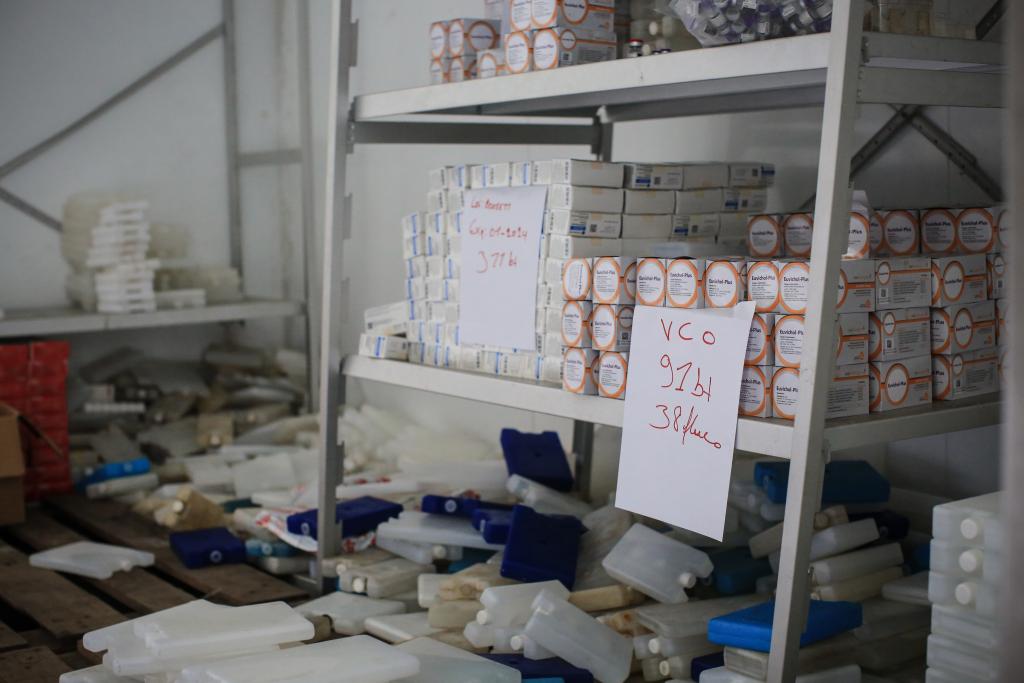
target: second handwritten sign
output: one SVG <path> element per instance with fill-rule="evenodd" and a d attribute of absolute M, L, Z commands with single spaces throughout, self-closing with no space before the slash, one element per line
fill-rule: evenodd
<path fill-rule="evenodd" d="M 616 501 L 616 506 L 722 540 L 735 440 L 742 369 L 754 304 L 748 301 L 731 309 L 681 309 L 638 306 L 635 311 Z"/>

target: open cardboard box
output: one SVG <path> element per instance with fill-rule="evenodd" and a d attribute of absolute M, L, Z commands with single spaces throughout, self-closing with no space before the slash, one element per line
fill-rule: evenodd
<path fill-rule="evenodd" d="M 25 462 L 19 434 L 19 416 L 15 410 L 4 404 L 0 404 L 0 525 L 16 524 L 25 521 L 24 482 Z"/>

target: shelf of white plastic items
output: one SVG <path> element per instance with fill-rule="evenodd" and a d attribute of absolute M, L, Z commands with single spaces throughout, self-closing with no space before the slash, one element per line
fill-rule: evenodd
<path fill-rule="evenodd" d="M 304 309 L 301 302 L 253 299 L 247 299 L 238 302 L 212 305 L 197 308 L 165 309 L 147 313 L 103 314 L 65 308 L 6 310 L 0 322 L 0 338 L 9 338 L 31 336 L 52 336 L 126 329 L 150 328 L 286 317 L 301 315 Z"/>
<path fill-rule="evenodd" d="M 349 356 L 344 363 L 342 372 L 345 377 L 372 381 L 586 422 L 622 427 L 624 402 L 592 396 L 580 396 L 566 392 L 560 388 L 525 381 L 359 356 Z M 950 402 L 939 402 L 918 408 L 827 421 L 824 437 L 832 450 L 836 450 L 931 435 L 996 424 L 1001 419 L 998 395 L 987 396 Z M 736 447 L 740 450 L 780 458 L 790 458 L 792 423 L 776 419 L 742 418 L 738 419 Z"/>
<path fill-rule="evenodd" d="M 354 113 L 357 121 L 415 114 L 558 115 L 591 115 L 599 106 L 606 106 L 609 121 L 802 106 L 823 103 L 830 35 L 820 34 L 577 66 L 572 68 L 429 86 L 364 95 L 355 98 Z M 1002 107 L 1001 67 L 1004 61 L 1002 45 L 990 42 L 874 33 L 865 35 L 858 95 L 859 102 L 982 107 Z"/>

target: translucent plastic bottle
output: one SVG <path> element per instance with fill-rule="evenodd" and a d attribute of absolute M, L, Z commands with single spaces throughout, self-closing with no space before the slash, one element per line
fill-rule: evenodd
<path fill-rule="evenodd" d="M 674 540 L 641 524 L 635 524 L 611 551 L 602 564 L 606 571 L 615 579 L 663 603 L 677 604 L 688 600 L 685 589 L 694 586 L 698 578 L 705 578 L 711 574 L 713 566 L 707 554 L 701 551 Z"/>
<path fill-rule="evenodd" d="M 623 683 L 629 675 L 632 656 L 632 645 L 630 641 L 553 594 L 543 591 L 533 601 L 534 613 L 528 621 L 524 632 L 530 638 L 546 649 L 577 667 L 588 669 L 596 678 L 604 683 Z"/>
<path fill-rule="evenodd" d="M 433 572 L 433 566 L 418 564 L 403 558 L 397 558 L 376 564 L 353 568 L 349 570 L 340 571 L 338 576 L 339 588 L 348 592 L 365 594 L 373 598 L 386 598 L 416 589 L 419 574 Z"/>
<path fill-rule="evenodd" d="M 993 493 L 952 502 L 936 506 L 933 511 L 933 536 L 937 539 L 953 542 L 961 542 L 965 541 L 980 545 L 984 542 L 984 521 L 998 516 L 1001 497 L 1000 491 Z"/>
<path fill-rule="evenodd" d="M 556 655 L 542 646 L 525 634 L 511 636 L 510 645 L 513 650 L 518 652 L 521 651 L 526 658 L 532 660 L 538 660 L 551 658 Z"/>
<path fill-rule="evenodd" d="M 334 631 L 339 634 L 351 636 L 365 633 L 365 619 L 375 616 L 397 614 L 405 612 L 405 604 L 399 601 L 374 599 L 363 596 L 336 591 L 297 606 L 296 611 L 305 616 L 326 616 L 330 619 Z"/>
<path fill-rule="evenodd" d="M 455 681 L 462 683 L 519 683 L 521 676 L 517 670 L 430 638 L 419 638 L 400 644 L 397 649 L 414 656 L 420 661 L 420 672 L 410 678 L 401 679 L 403 683 L 451 683 Z"/>
<path fill-rule="evenodd" d="M 582 518 L 592 511 L 592 507 L 577 498 L 570 496 L 518 475 L 513 475 L 508 478 L 506 486 L 507 491 L 515 496 L 526 505 L 541 513 L 548 514 L 565 514 L 577 516 Z"/>
<path fill-rule="evenodd" d="M 826 585 L 820 585 L 812 590 L 812 597 L 828 601 L 862 601 L 880 595 L 884 584 L 890 581 L 901 578 L 903 574 L 901 567 L 891 567 L 879 571 Z"/>
<path fill-rule="evenodd" d="M 852 579 L 879 571 L 891 567 L 902 565 L 903 561 L 902 547 L 897 543 L 884 544 L 812 562 L 810 566 L 813 582 L 817 584 L 829 584 Z"/>
<path fill-rule="evenodd" d="M 641 625 L 665 638 L 681 638 L 706 635 L 708 622 L 712 619 L 762 602 L 762 597 L 755 595 L 742 595 L 730 597 L 693 601 L 678 605 L 655 604 L 642 606 L 636 609 L 636 618 Z"/>
<path fill-rule="evenodd" d="M 431 626 L 447 630 L 456 629 L 464 629 L 465 625 L 474 620 L 477 614 L 481 610 L 482 604 L 476 600 L 456 600 L 452 601 L 439 602 L 431 606 L 428 611 L 428 619 Z"/>
<path fill-rule="evenodd" d="M 957 640 L 976 648 L 995 651 L 999 646 L 1000 638 L 996 622 L 990 618 L 982 616 L 958 606 L 942 605 L 934 605 L 931 610 L 931 629 L 933 633 Z"/>
<path fill-rule="evenodd" d="M 480 597 L 483 608 L 476 616 L 476 621 L 481 625 L 504 626 L 521 625 L 526 623 L 533 611 L 532 602 L 542 591 L 547 590 L 560 599 L 569 599 L 569 592 L 560 581 L 541 582 L 492 587 L 484 590 Z"/>
<path fill-rule="evenodd" d="M 859 521 L 836 525 L 815 533 L 812 537 L 810 557 L 812 561 L 840 554 L 854 549 L 872 542 L 879 538 L 879 534 L 875 520 L 871 518 L 866 518 Z"/>

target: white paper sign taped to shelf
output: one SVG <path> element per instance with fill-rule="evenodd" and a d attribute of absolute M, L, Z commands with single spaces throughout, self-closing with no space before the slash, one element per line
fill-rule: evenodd
<path fill-rule="evenodd" d="M 524 187 L 484 189 L 465 191 L 462 220 L 464 228 L 461 243 L 461 298 L 459 312 L 460 339 L 463 343 L 487 345 L 506 348 L 533 349 L 535 345 L 536 294 L 542 229 L 546 200 L 546 187 Z"/>
<path fill-rule="evenodd" d="M 635 307 L 616 499 L 616 506 L 720 540 L 724 534 L 727 498 L 733 458 L 742 375 L 748 334 L 755 304 L 746 301 L 730 309 L 685 309 L 639 306 Z"/>

